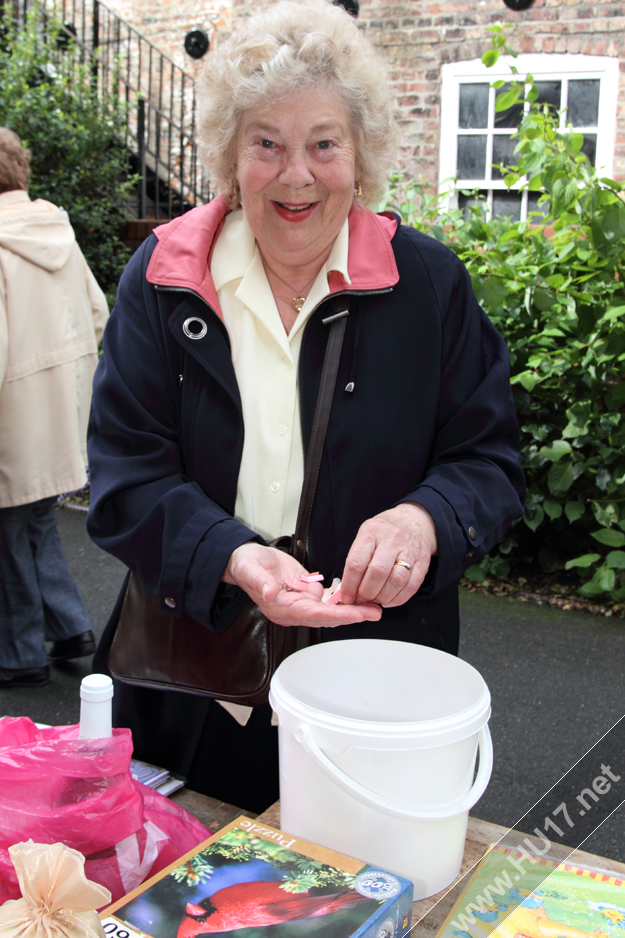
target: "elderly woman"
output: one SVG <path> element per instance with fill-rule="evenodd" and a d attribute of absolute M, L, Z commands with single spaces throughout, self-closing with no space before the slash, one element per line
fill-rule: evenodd
<path fill-rule="evenodd" d="M 208 628 L 224 629 L 233 592 L 251 597 L 271 621 L 286 627 L 301 624 L 322 626 L 322 640 L 357 637 L 387 638 L 430 645 L 455 654 L 458 648 L 457 580 L 465 568 L 495 544 L 522 509 L 523 484 L 505 344 L 475 301 L 468 275 L 454 254 L 439 243 L 367 208 L 380 195 L 396 146 L 392 101 L 383 63 L 345 10 L 316 0 L 302 4 L 291 0 L 244 21 L 210 60 L 200 86 L 200 128 L 204 160 L 221 195 L 156 231 L 129 263 L 107 331 L 94 387 L 90 448 L 93 499 L 88 528 L 98 544 L 124 561 L 174 615 L 188 614 Z M 277 796 L 277 745 L 268 707 L 235 716 L 205 698 L 124 687 L 117 690 L 117 724 L 133 727 L 137 755 L 185 774 L 192 788 L 258 811 Z M 304 570 L 294 558 L 267 545 L 268 540 L 294 531 L 308 443 L 328 331 L 324 322 L 344 296 L 351 301 L 308 543 L 311 569 L 342 579 L 342 604 L 326 605 L 319 582 L 300 592 L 284 589 L 285 582 Z M 118 617 L 115 610 L 99 654 L 100 668 Z"/>

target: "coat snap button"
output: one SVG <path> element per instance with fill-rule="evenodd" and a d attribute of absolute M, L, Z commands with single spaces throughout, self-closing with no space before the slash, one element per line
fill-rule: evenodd
<path fill-rule="evenodd" d="M 175 608 L 176 604 L 176 602 L 173 598 L 169 597 L 168 597 L 164 599 L 165 605 L 166 605 L 170 608 Z"/>
<path fill-rule="evenodd" d="M 183 331 L 186 336 L 191 339 L 196 340 L 202 339 L 207 333 L 207 326 L 204 320 L 203 320 L 198 317 L 190 317 L 183 322 Z"/>
<path fill-rule="evenodd" d="M 473 540 L 476 538 L 476 532 L 475 528 L 473 526 L 469 527 L 468 532 L 469 537 Z"/>

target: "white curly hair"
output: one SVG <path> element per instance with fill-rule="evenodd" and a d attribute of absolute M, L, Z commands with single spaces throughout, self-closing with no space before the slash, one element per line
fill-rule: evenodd
<path fill-rule="evenodd" d="M 231 36 L 209 58 L 198 85 L 200 157 L 211 175 L 213 188 L 223 193 L 234 210 L 240 203 L 236 179 L 236 142 L 242 115 L 246 110 L 269 105 L 290 92 L 316 87 L 325 87 L 338 96 L 345 106 L 356 143 L 356 160 L 361 193 L 355 201 L 370 205 L 384 190 L 386 178 L 397 152 L 398 136 L 394 115 L 394 104 L 384 60 L 344 8 L 321 0 L 280 0 L 263 11 L 238 22 Z"/>

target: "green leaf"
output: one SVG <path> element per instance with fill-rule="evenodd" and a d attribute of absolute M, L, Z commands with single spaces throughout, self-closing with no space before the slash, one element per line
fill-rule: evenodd
<path fill-rule="evenodd" d="M 561 211 L 567 208 L 577 195 L 577 184 L 575 180 L 564 177 L 560 177 L 554 182 L 553 191 L 554 211 Z"/>
<path fill-rule="evenodd" d="M 613 589 L 615 584 L 615 571 L 603 564 L 595 573 L 592 579 L 579 588 L 578 591 L 581 595 L 588 597 L 593 597 L 609 591 Z"/>
<path fill-rule="evenodd" d="M 609 388 L 605 395 L 605 400 L 608 407 L 614 410 L 620 410 L 621 406 L 625 403 L 625 381 L 621 380 L 618 384 Z"/>
<path fill-rule="evenodd" d="M 582 400 L 566 410 L 566 415 L 569 421 L 568 425 L 563 432 L 561 436 L 571 439 L 586 435 L 591 412 L 591 403 Z"/>
<path fill-rule="evenodd" d="M 549 516 L 552 521 L 562 516 L 563 511 L 563 507 L 559 502 L 555 502 L 548 499 L 545 499 L 543 503 L 545 513 Z"/>
<path fill-rule="evenodd" d="M 491 574 L 496 577 L 506 577 L 510 571 L 510 563 L 500 556 L 496 556 L 492 557 L 488 555 L 490 571 Z"/>
<path fill-rule="evenodd" d="M 487 578 L 487 574 L 483 569 L 481 563 L 472 565 L 466 569 L 464 575 L 469 579 L 476 582 L 481 582 Z"/>
<path fill-rule="evenodd" d="M 544 519 L 544 511 L 541 505 L 527 505 L 523 520 L 527 527 L 534 532 L 535 532 Z"/>
<path fill-rule="evenodd" d="M 495 111 L 498 113 L 507 110 L 515 105 L 519 101 L 520 95 L 520 90 L 516 88 L 503 93 L 497 96 L 495 106 Z"/>
<path fill-rule="evenodd" d="M 583 503 L 579 501 L 572 501 L 566 503 L 564 510 L 567 518 L 571 524 L 582 517 L 585 511 L 585 507 Z"/>
<path fill-rule="evenodd" d="M 504 282 L 498 278 L 490 277 L 477 285 L 474 284 L 475 291 L 478 299 L 482 304 L 491 309 L 501 306 L 508 294 L 508 289 Z"/>
<path fill-rule="evenodd" d="M 553 290 L 538 287 L 534 292 L 533 297 L 534 303 L 540 311 L 547 311 L 552 307 L 556 299 L 556 296 Z"/>
<path fill-rule="evenodd" d="M 617 548 L 625 545 L 625 534 L 613 529 L 603 528 L 591 533 L 591 536 L 604 545 Z"/>
<path fill-rule="evenodd" d="M 615 571 L 603 564 L 596 572 L 592 580 L 596 579 L 597 583 L 602 586 L 603 590 L 607 592 L 615 588 Z"/>
<path fill-rule="evenodd" d="M 576 567 L 587 568 L 602 558 L 599 554 L 592 553 L 590 554 L 586 554 L 566 562 L 565 567 L 568 570 Z"/>
<path fill-rule="evenodd" d="M 598 181 L 603 185 L 608 187 L 614 191 L 620 192 L 623 186 L 618 182 L 608 177 L 601 177 Z"/>
<path fill-rule="evenodd" d="M 551 446 L 543 446 L 539 451 L 539 455 L 554 462 L 571 453 L 572 451 L 570 444 L 563 440 L 555 440 Z"/>
<path fill-rule="evenodd" d="M 617 603 L 621 603 L 625 598 L 625 585 L 619 588 L 611 591 L 610 596 L 613 601 Z"/>
<path fill-rule="evenodd" d="M 619 319 L 625 316 L 625 306 L 610 307 L 603 316 L 601 321 L 614 321 Z"/>
<path fill-rule="evenodd" d="M 561 274 L 557 273 L 546 278 L 546 283 L 554 289 L 556 289 L 562 285 L 565 281 L 565 277 Z"/>
<path fill-rule="evenodd" d="M 482 55 L 481 60 L 484 65 L 489 68 L 495 65 L 500 57 L 500 53 L 496 50 L 492 49 L 489 49 Z"/>
<path fill-rule="evenodd" d="M 572 466 L 570 461 L 559 461 L 552 464 L 547 479 L 549 490 L 555 496 L 562 496 L 569 490 L 574 480 Z"/>
<path fill-rule="evenodd" d="M 606 557 L 606 562 L 611 568 L 618 569 L 625 569 L 625 552 L 617 550 L 615 550 L 608 553 Z"/>
<path fill-rule="evenodd" d="M 593 514 L 597 522 L 604 528 L 609 528 L 618 521 L 619 514 L 618 507 L 614 502 L 602 502 L 593 500 L 591 502 Z"/>
<path fill-rule="evenodd" d="M 597 485 L 599 489 L 605 492 L 609 483 L 611 479 L 611 473 L 605 466 L 601 466 L 597 471 L 595 476 Z"/>
<path fill-rule="evenodd" d="M 574 133 L 571 136 L 571 146 L 574 151 L 579 152 L 583 146 L 584 138 L 584 134 Z"/>
<path fill-rule="evenodd" d="M 613 208 L 604 212 L 603 216 L 599 218 L 602 228 L 604 239 L 610 243 L 615 243 L 625 236 L 625 208 Z"/>
<path fill-rule="evenodd" d="M 520 383 L 527 392 L 531 393 L 538 382 L 538 377 L 533 371 L 527 371 L 515 376 L 511 379 L 511 383 L 514 384 Z"/>

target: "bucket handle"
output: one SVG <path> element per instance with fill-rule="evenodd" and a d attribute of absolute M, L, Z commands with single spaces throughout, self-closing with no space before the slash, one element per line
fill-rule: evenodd
<path fill-rule="evenodd" d="M 387 799 L 369 790 L 343 772 L 320 749 L 309 727 L 302 723 L 295 731 L 295 737 L 322 772 L 345 792 L 363 804 L 381 811 L 388 815 L 401 819 L 436 819 L 447 818 L 470 810 L 483 794 L 489 782 L 493 764 L 493 748 L 488 723 L 481 728 L 478 735 L 479 759 L 479 767 L 471 789 L 463 798 L 448 805 L 435 808 L 427 807 L 407 807 Z"/>

